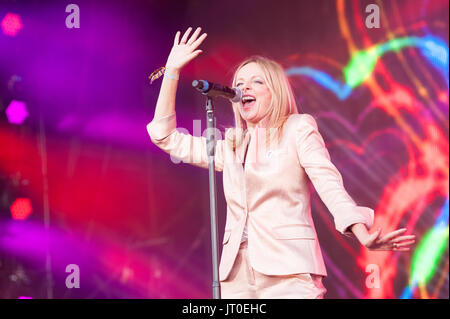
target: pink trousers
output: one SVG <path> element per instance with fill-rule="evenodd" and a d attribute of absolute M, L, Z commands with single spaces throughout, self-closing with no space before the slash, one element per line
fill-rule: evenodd
<path fill-rule="evenodd" d="M 323 299 L 326 290 L 322 283 L 322 276 L 307 273 L 279 276 L 270 276 L 258 272 L 251 267 L 249 262 L 247 248 L 247 242 L 243 242 L 241 246 L 234 264 L 229 276 L 226 281 L 221 281 L 221 297 L 224 299 Z"/>

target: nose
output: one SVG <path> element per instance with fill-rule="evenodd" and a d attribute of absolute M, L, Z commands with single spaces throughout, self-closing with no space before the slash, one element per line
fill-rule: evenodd
<path fill-rule="evenodd" d="M 244 82 L 244 83 L 242 87 L 242 91 L 245 92 L 249 90 L 251 90 L 251 86 L 249 82 Z"/>

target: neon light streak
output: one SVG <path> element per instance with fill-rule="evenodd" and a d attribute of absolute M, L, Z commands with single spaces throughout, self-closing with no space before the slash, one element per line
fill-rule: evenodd
<path fill-rule="evenodd" d="M 297 75 L 304 75 L 310 77 L 315 81 L 324 87 L 325 87 L 332 91 L 339 99 L 343 100 L 347 98 L 350 94 L 352 92 L 352 88 L 350 86 L 332 78 L 331 76 L 324 72 L 316 70 L 312 68 L 308 67 L 294 67 L 286 70 L 286 76 Z"/>
<path fill-rule="evenodd" d="M 410 285 L 406 287 L 401 297 L 402 299 L 406 299 L 410 298 L 414 292 L 416 287 L 419 286 L 422 295 L 427 296 L 425 288 L 426 284 L 431 280 L 435 273 L 443 254 L 448 246 L 449 232 L 448 222 L 449 214 L 449 200 L 447 197 L 447 200 L 443 207 L 434 227 L 423 237 L 416 250 L 412 259 Z"/>
<path fill-rule="evenodd" d="M 440 70 L 445 78 L 448 86 L 449 80 L 449 49 L 446 43 L 442 40 L 432 35 L 429 35 L 422 38 L 416 37 L 406 37 L 391 40 L 383 44 L 375 45 L 368 49 L 359 51 L 353 54 L 352 58 L 348 64 L 343 70 L 344 77 L 346 83 L 342 83 L 324 72 L 308 67 L 293 67 L 286 70 L 286 75 L 304 75 L 310 77 L 319 84 L 333 92 L 341 101 L 345 99 L 351 94 L 352 89 L 362 84 L 373 72 L 379 58 L 391 51 L 398 51 L 406 47 L 411 46 L 417 47 L 426 59 L 435 67 Z"/>
<path fill-rule="evenodd" d="M 364 80 L 368 78 L 373 71 L 379 58 L 386 53 L 392 51 L 398 51 L 408 46 L 414 46 L 420 49 L 422 54 L 436 67 L 442 71 L 446 77 L 448 83 L 449 50 L 447 44 L 440 39 L 431 35 L 429 35 L 422 38 L 414 37 L 407 37 L 390 40 L 386 43 L 374 46 L 366 50 L 360 51 L 354 54 L 350 62 L 343 70 L 347 85 L 353 88 L 360 85 Z"/>
<path fill-rule="evenodd" d="M 440 227 L 431 229 L 424 237 L 420 243 L 413 257 L 412 268 L 411 283 L 416 284 L 427 284 L 433 276 L 435 272 L 443 253 L 448 245 L 449 231 L 448 226 L 444 228 Z"/>

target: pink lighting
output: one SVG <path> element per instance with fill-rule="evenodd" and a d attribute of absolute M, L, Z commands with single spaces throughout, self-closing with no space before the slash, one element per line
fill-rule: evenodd
<path fill-rule="evenodd" d="M 29 114 L 28 113 L 25 102 L 13 100 L 9 105 L 6 110 L 6 114 L 8 119 L 8 122 L 12 124 L 22 124 Z"/>
<path fill-rule="evenodd" d="M 1 22 L 1 26 L 4 34 L 10 36 L 15 36 L 23 27 L 21 20 L 19 15 L 11 13 L 7 13 Z"/>
<path fill-rule="evenodd" d="M 32 207 L 30 199 L 26 198 L 17 198 L 10 207 L 11 214 L 14 220 L 23 220 L 27 219 L 32 212 Z"/>

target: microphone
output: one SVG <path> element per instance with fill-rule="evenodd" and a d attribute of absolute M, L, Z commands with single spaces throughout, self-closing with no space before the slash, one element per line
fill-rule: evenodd
<path fill-rule="evenodd" d="M 219 96 L 230 100 L 234 103 L 240 102 L 242 98 L 242 91 L 238 88 L 231 88 L 214 83 L 203 80 L 195 80 L 192 82 L 192 86 L 199 91 L 204 95 L 211 97 Z"/>

